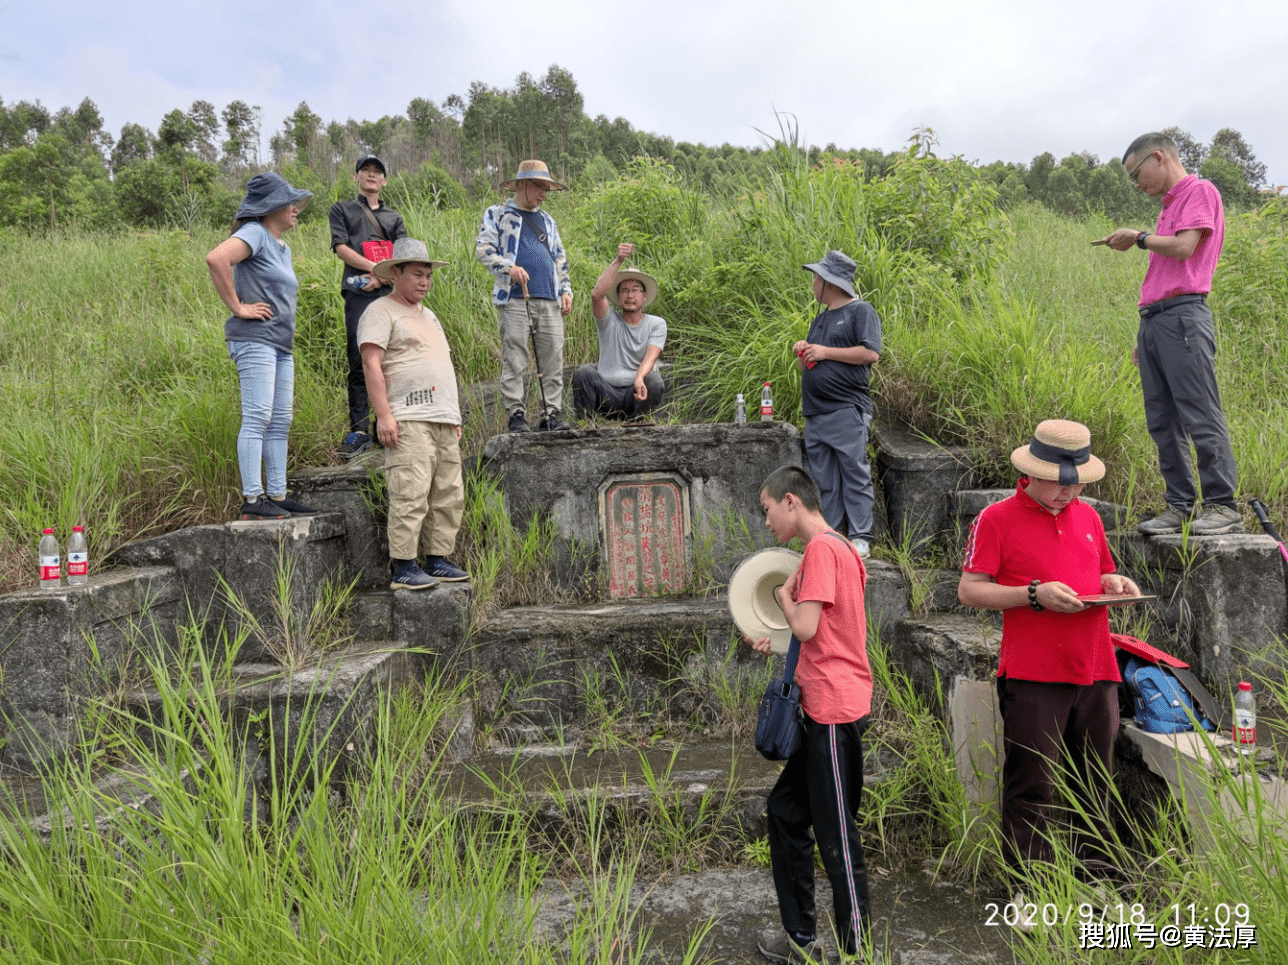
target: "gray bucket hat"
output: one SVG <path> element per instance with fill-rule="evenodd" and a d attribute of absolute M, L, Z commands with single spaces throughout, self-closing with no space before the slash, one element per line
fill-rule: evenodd
<path fill-rule="evenodd" d="M 426 244 L 420 240 L 404 237 L 396 240 L 393 245 L 392 256 L 378 263 L 373 267 L 372 272 L 375 276 L 388 280 L 392 278 L 391 269 L 396 265 L 408 263 L 421 263 L 428 264 L 434 269 L 446 266 L 447 262 L 430 259 Z"/>
<path fill-rule="evenodd" d="M 857 264 L 840 250 L 830 250 L 818 263 L 802 265 L 803 269 L 812 271 L 825 281 L 836 286 L 853 298 L 857 296 L 853 286 L 853 278 Z"/>
<path fill-rule="evenodd" d="M 312 192 L 295 188 L 279 175 L 272 172 L 265 172 L 255 176 L 248 182 L 245 196 L 235 216 L 236 220 L 254 219 L 261 218 L 273 212 L 292 205 L 302 205 L 312 198 Z"/>

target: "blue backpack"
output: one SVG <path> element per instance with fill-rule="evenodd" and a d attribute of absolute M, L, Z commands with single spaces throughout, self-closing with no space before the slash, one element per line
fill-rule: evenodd
<path fill-rule="evenodd" d="M 1136 721 L 1144 730 L 1154 733 L 1168 734 L 1194 730 L 1193 722 L 1197 718 L 1204 730 L 1211 731 L 1217 729 L 1201 710 L 1196 709 L 1190 695 L 1180 681 L 1164 666 L 1146 661 L 1133 656 L 1127 659 L 1123 671 L 1123 680 L 1133 700 Z"/>

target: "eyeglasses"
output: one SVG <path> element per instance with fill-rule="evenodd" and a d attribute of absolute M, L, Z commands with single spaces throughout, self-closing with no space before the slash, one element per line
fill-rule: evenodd
<path fill-rule="evenodd" d="M 1138 183 L 1139 172 L 1144 163 L 1145 163 L 1153 157 L 1153 153 L 1151 152 L 1136 165 L 1128 174 L 1131 183 L 1136 184 Z"/>

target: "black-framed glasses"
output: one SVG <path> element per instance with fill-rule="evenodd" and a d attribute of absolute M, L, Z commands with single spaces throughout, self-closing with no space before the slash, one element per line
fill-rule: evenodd
<path fill-rule="evenodd" d="M 1136 184 L 1138 183 L 1139 172 L 1144 163 L 1145 163 L 1153 157 L 1153 152 L 1151 152 L 1145 156 L 1128 174 L 1131 183 Z"/>

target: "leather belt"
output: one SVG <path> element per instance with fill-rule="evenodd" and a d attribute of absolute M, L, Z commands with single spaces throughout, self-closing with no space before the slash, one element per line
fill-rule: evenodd
<path fill-rule="evenodd" d="M 1206 294 L 1184 294 L 1165 299 L 1139 307 L 1138 311 L 1141 318 L 1145 318 L 1179 305 L 1200 301 L 1206 301 Z"/>

